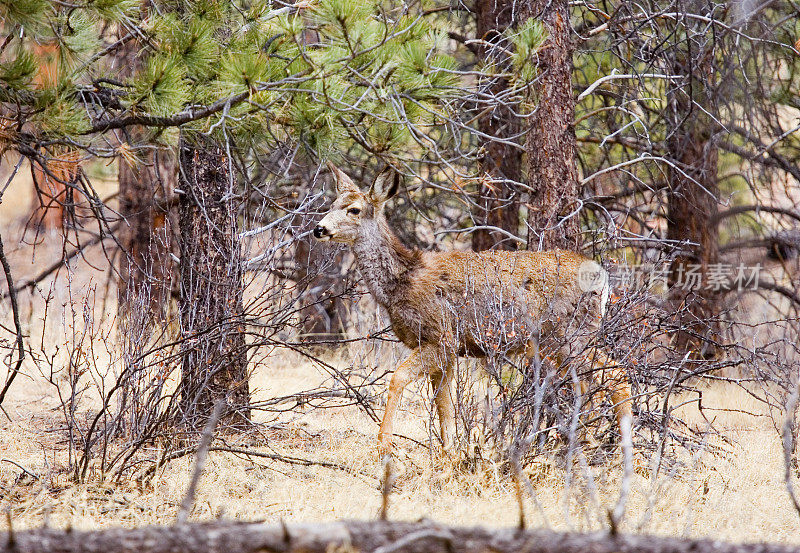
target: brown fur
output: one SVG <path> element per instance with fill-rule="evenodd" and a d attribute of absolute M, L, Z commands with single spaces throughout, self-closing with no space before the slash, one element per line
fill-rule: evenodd
<path fill-rule="evenodd" d="M 386 409 L 379 435 L 379 451 L 384 454 L 390 452 L 394 416 L 404 388 L 411 382 L 425 375 L 430 377 L 434 388 L 443 442 L 447 445 L 452 432 L 453 412 L 450 390 L 453 364 L 457 355 L 484 357 L 502 354 L 549 355 L 560 365 L 577 360 L 590 367 L 578 367 L 603 384 L 613 404 L 618 421 L 630 415 L 630 386 L 624 372 L 613 365 L 592 343 L 605 307 L 603 294 L 608 294 L 607 284 L 595 290 L 580 279 L 580 275 L 604 277 L 605 273 L 598 265 L 577 253 L 560 250 L 541 252 L 423 252 L 406 248 L 390 230 L 383 213 L 384 203 L 391 197 L 388 174 L 381 174 L 367 193 L 362 193 L 342 171 L 330 166 L 336 177 L 339 196 L 329 212 L 320 222 L 315 232 L 318 238 L 342 242 L 351 245 L 359 269 L 370 292 L 389 315 L 393 331 L 412 352 L 394 373 L 390 383 Z"/>

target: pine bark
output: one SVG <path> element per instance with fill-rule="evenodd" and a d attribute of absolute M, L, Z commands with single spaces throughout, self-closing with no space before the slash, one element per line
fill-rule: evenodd
<path fill-rule="evenodd" d="M 569 16 L 569 4 L 567 0 L 530 0 L 530 16 L 541 20 L 547 31 L 548 39 L 539 53 L 539 75 L 534 87 L 537 106 L 531 117 L 526 146 L 528 176 L 531 193 L 528 204 L 528 249 L 532 250 L 557 248 L 578 250 L 581 244 L 580 228 L 577 210 L 580 190 L 576 160 L 577 147 L 574 126 L 575 100 L 571 80 L 574 47 Z"/>
<path fill-rule="evenodd" d="M 676 333 L 674 345 L 679 352 L 690 352 L 695 359 L 713 357 L 716 351 L 713 341 L 716 337 L 716 319 L 719 313 L 719 294 L 709 286 L 709 268 L 719 262 L 719 238 L 717 226 L 719 203 L 718 168 L 718 149 L 713 140 L 715 124 L 708 114 L 714 112 L 712 75 L 708 50 L 714 46 L 703 27 L 687 19 L 684 44 L 677 44 L 672 70 L 680 79 L 667 95 L 669 105 L 668 154 L 673 163 L 669 173 L 667 238 L 683 244 L 671 267 L 671 298 L 678 314 L 677 324 L 680 330 Z M 705 13 L 699 2 L 689 1 L 682 6 L 685 10 Z M 686 275 L 699 269 L 701 281 L 696 287 L 689 282 Z"/>
<path fill-rule="evenodd" d="M 496 227 L 516 236 L 519 232 L 520 218 L 520 192 L 515 183 L 522 181 L 522 148 L 499 141 L 517 141 L 522 127 L 518 114 L 519 105 L 500 102 L 478 119 L 479 132 L 500 140 L 486 139 L 481 160 L 481 177 L 478 190 L 477 209 L 473 215 L 476 225 Z M 521 3 L 510 0 L 477 0 L 475 4 L 476 28 L 477 38 L 488 43 L 478 47 L 479 55 L 487 65 L 500 64 L 505 55 L 496 53 L 498 46 L 506 47 L 503 32 L 522 21 Z M 490 249 L 517 250 L 517 243 L 504 233 L 486 229 L 478 229 L 472 235 L 472 248 L 475 252 Z M 497 98 L 510 86 L 506 78 L 493 78 L 484 93 Z"/>
<path fill-rule="evenodd" d="M 171 256 L 174 246 L 175 214 L 171 207 L 176 178 L 174 157 L 171 152 L 154 148 L 148 148 L 142 159 L 132 162 L 123 159 L 119 159 L 119 210 L 124 222 L 121 228 L 121 242 L 123 250 L 120 262 L 119 303 L 122 312 L 132 308 L 145 309 L 151 317 L 160 320 L 165 316 L 173 287 L 174 264 Z M 135 127 L 127 130 L 127 137 L 136 145 L 145 139 L 145 130 Z"/>
<path fill-rule="evenodd" d="M 671 141 L 672 153 L 682 169 L 670 171 L 671 186 L 668 195 L 668 218 L 667 239 L 685 244 L 680 246 L 681 252 L 671 264 L 671 296 L 678 315 L 677 323 L 679 330 L 675 337 L 674 347 L 681 352 L 691 352 L 691 358 L 711 358 L 715 353 L 714 341 L 719 297 L 709 286 L 709 268 L 719 261 L 717 225 L 713 223 L 718 208 L 717 161 L 717 148 L 710 143 L 706 132 L 696 128 L 688 128 L 676 133 Z M 700 282 L 695 285 L 687 275 L 697 271 L 701 274 Z"/>
<path fill-rule="evenodd" d="M 44 528 L 14 533 L 0 533 L 0 553 L 283 553 L 327 553 L 333 551 L 347 551 L 353 553 L 374 553 L 380 550 L 396 553 L 721 553 L 799 553 L 800 547 L 775 544 L 735 544 L 718 541 L 641 535 L 610 534 L 606 532 L 586 533 L 563 533 L 544 530 L 533 530 L 450 527 L 429 522 L 344 521 L 318 524 L 270 525 L 259 523 L 219 522 L 130 529 L 111 529 L 91 531 L 59 530 Z"/>
<path fill-rule="evenodd" d="M 179 204 L 180 250 L 180 311 L 182 347 L 182 372 L 180 386 L 180 404 L 184 425 L 195 430 L 202 428 L 219 400 L 224 400 L 227 405 L 220 422 L 228 426 L 242 427 L 248 424 L 250 417 L 247 359 L 243 314 L 243 274 L 232 181 L 228 169 L 228 161 L 221 147 L 209 140 L 201 144 L 189 143 L 182 139 L 180 147 L 180 180 L 181 192 Z"/>

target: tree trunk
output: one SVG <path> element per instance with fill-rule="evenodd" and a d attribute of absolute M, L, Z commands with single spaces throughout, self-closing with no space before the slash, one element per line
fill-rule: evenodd
<path fill-rule="evenodd" d="M 176 176 L 174 157 L 170 151 L 153 148 L 148 150 L 143 159 L 132 161 L 119 159 L 119 211 L 125 222 L 121 228 L 122 257 L 120 263 L 119 306 L 122 311 L 132 308 L 145 309 L 151 317 L 162 319 L 166 313 L 173 286 L 173 265 L 172 256 L 175 228 L 174 211 L 170 209 Z M 126 134 L 134 144 L 140 144 L 144 138 L 144 129 L 131 127 Z"/>
<path fill-rule="evenodd" d="M 715 320 L 718 313 L 718 296 L 709 286 L 709 268 L 718 261 L 718 237 L 717 226 L 712 223 L 718 208 L 717 165 L 717 149 L 709 142 L 707 133 L 699 129 L 693 128 L 677 131 L 670 142 L 671 153 L 682 170 L 670 170 L 671 185 L 668 194 L 668 218 L 667 239 L 695 244 L 681 246 L 681 252 L 671 264 L 671 297 L 679 314 L 677 322 L 680 328 L 675 337 L 675 348 L 681 352 L 692 352 L 692 358 L 712 358 L 717 350 L 709 340 L 715 339 Z M 696 282 L 693 274 L 700 274 Z"/>
<path fill-rule="evenodd" d="M 548 33 L 548 39 L 539 53 L 540 74 L 534 86 L 537 108 L 531 116 L 526 147 L 528 162 L 528 179 L 532 190 L 528 206 L 528 250 L 559 248 L 577 250 L 581 243 L 579 219 L 577 211 L 580 188 L 576 160 L 576 140 L 574 126 L 575 100 L 571 83 L 574 45 L 572 44 L 568 0 L 530 0 L 530 17 L 541 19 Z"/>
<path fill-rule="evenodd" d="M 56 154 L 49 157 L 44 150 L 40 152 L 46 160 L 43 167 L 37 164 L 32 164 L 32 173 L 34 189 L 34 198 L 31 215 L 31 220 L 40 227 L 51 230 L 63 228 L 68 213 L 65 208 L 72 202 L 73 186 L 77 181 L 80 169 L 81 152 L 70 148 L 57 148 L 49 152 Z M 54 88 L 58 82 L 60 71 L 60 47 L 57 41 L 32 45 L 38 64 L 37 71 L 32 80 L 35 88 Z"/>
<path fill-rule="evenodd" d="M 118 156 L 119 212 L 124 221 L 121 227 L 120 240 L 123 249 L 120 264 L 120 278 L 118 294 L 120 315 L 124 316 L 135 311 L 143 314 L 138 318 L 148 321 L 153 317 L 160 319 L 164 316 L 173 285 L 173 265 L 172 258 L 175 228 L 177 224 L 170 212 L 176 176 L 174 153 L 147 143 L 147 130 L 140 126 L 132 126 L 122 132 L 118 150 L 127 154 Z M 135 78 L 144 68 L 143 53 L 140 40 L 129 40 L 119 51 L 114 60 L 118 76 L 123 79 Z M 146 17 L 146 8 L 142 5 L 142 18 Z"/>
<path fill-rule="evenodd" d="M 516 184 L 521 181 L 522 152 L 520 148 L 498 141 L 487 139 L 481 161 L 481 176 L 478 192 L 478 208 L 473 217 L 477 225 L 498 227 L 516 237 L 519 231 L 520 194 Z M 477 38 L 490 44 L 479 47 L 479 54 L 486 64 L 501 64 L 505 54 L 498 55 L 495 51 L 498 46 L 508 47 L 502 35 L 509 27 L 520 22 L 520 4 L 512 0 L 476 0 L 475 7 Z M 499 103 L 479 118 L 478 126 L 481 133 L 507 141 L 516 141 L 522 127 L 517 112 L 519 105 Z M 474 251 L 493 249 L 516 250 L 518 243 L 503 233 L 486 229 L 479 229 L 472 234 L 472 247 Z M 496 96 L 502 94 L 509 84 L 506 78 L 492 78 L 484 92 L 489 95 Z"/>
<path fill-rule="evenodd" d="M 191 144 L 182 139 L 180 149 L 180 183 L 182 191 L 179 204 L 180 217 L 180 304 L 182 348 L 182 374 L 180 386 L 180 404 L 184 424 L 191 429 L 200 429 L 210 416 L 217 401 L 225 399 L 227 406 L 220 421 L 224 424 L 240 427 L 247 425 L 250 417 L 247 357 L 243 320 L 242 285 L 243 275 L 235 206 L 232 200 L 233 188 L 228 168 L 228 159 L 217 143 Z"/>
<path fill-rule="evenodd" d="M 331 551 L 347 551 L 351 553 L 373 553 L 379 550 L 397 553 L 594 553 L 799 553 L 798 546 L 771 544 L 735 544 L 718 541 L 641 535 L 616 535 L 605 532 L 587 533 L 563 533 L 546 530 L 533 530 L 450 527 L 429 522 L 343 521 L 344 522 L 267 525 L 262 523 L 216 522 L 130 529 L 111 529 L 90 531 L 58 530 L 43 528 L 11 533 L 0 533 L 0 553 L 270 553 L 327 553 Z"/>
<path fill-rule="evenodd" d="M 299 316 L 304 339 L 310 341 L 333 340 L 341 338 L 346 334 L 349 316 L 346 303 L 342 297 L 347 288 L 347 280 L 327 274 L 333 269 L 339 271 L 345 260 L 345 252 L 337 252 L 331 261 L 330 256 L 330 248 L 324 249 L 306 237 L 298 240 L 295 246 L 295 260 L 298 266 L 297 283 L 304 285 Z"/>
<path fill-rule="evenodd" d="M 669 172 L 667 239 L 685 243 L 671 266 L 671 297 L 679 314 L 677 322 L 680 328 L 675 337 L 675 348 L 682 353 L 691 352 L 694 359 L 714 357 L 716 349 L 709 340 L 715 338 L 715 319 L 718 314 L 718 296 L 709 285 L 709 268 L 719 261 L 717 215 L 719 198 L 718 175 L 718 150 L 713 141 L 714 121 L 706 114 L 714 113 L 712 77 L 708 49 L 714 47 L 705 27 L 683 18 L 686 24 L 684 43 L 676 45 L 672 71 L 681 78 L 667 94 L 670 109 L 669 116 L 668 154 L 674 165 Z M 688 2 L 684 9 L 704 13 L 697 2 Z M 694 280 L 693 274 L 699 274 L 698 281 Z"/>

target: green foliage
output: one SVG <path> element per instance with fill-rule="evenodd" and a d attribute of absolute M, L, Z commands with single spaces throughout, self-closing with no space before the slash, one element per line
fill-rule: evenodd
<path fill-rule="evenodd" d="M 72 10 L 68 12 L 60 12 L 52 22 L 52 29 L 58 38 L 61 68 L 67 71 L 75 66 L 99 48 L 100 42 L 98 35 L 98 21 L 86 10 Z"/>
<path fill-rule="evenodd" d="M 529 82 L 535 78 L 536 74 L 536 62 L 534 57 L 544 44 L 547 38 L 547 33 L 542 23 L 538 20 L 529 18 L 516 28 L 512 29 L 507 32 L 507 37 L 514 47 L 512 57 L 513 68 L 517 71 L 518 76 L 522 81 Z"/>
<path fill-rule="evenodd" d="M 59 137 L 88 130 L 92 117 L 110 118 L 133 114 L 168 119 L 186 110 L 237 99 L 210 117 L 182 125 L 183 131 L 223 133 L 248 147 L 271 149 L 275 138 L 297 140 L 319 156 L 332 156 L 357 148 L 386 153 L 424 147 L 426 134 L 439 141 L 445 135 L 439 127 L 452 115 L 450 103 L 465 85 L 460 63 L 452 55 L 452 43 L 435 19 L 377 0 L 321 0 L 284 8 L 268 0 L 223 2 L 219 0 L 161 0 L 144 12 L 139 0 L 87 0 L 71 9 L 39 0 L 23 0 L 14 4 L 0 0 L 5 13 L 24 5 L 28 16 L 40 21 L 35 40 L 58 40 L 61 71 L 57 82 L 35 89 L 36 59 L 30 55 L 31 41 L 17 45 L 20 53 L 0 64 L 0 79 L 9 88 L 27 91 L 42 114 L 40 131 Z M 75 87 L 92 88 L 97 77 L 122 82 L 114 91 L 119 102 L 115 111 L 80 109 Z M 525 24 L 510 35 L 522 69 L 531 66 L 528 60 L 544 38 L 541 24 Z M 102 50 L 136 27 L 139 38 L 133 43 L 140 51 L 125 58 L 136 62 L 137 68 L 118 67 L 114 50 Z M 14 20 L 23 21 L 23 14 L 14 12 Z M 163 129 L 153 131 L 165 138 Z"/>
<path fill-rule="evenodd" d="M 131 108 L 148 113 L 150 115 L 167 117 L 181 110 L 190 97 L 185 77 L 185 69 L 172 56 L 157 55 L 149 58 L 144 71 L 134 82 L 135 100 Z"/>
<path fill-rule="evenodd" d="M 98 18 L 111 22 L 118 23 L 133 17 L 138 13 L 140 6 L 140 0 L 90 0 L 88 3 L 88 8 L 96 13 Z"/>
<path fill-rule="evenodd" d="M 322 25 L 328 25 L 341 31 L 344 35 L 351 34 L 358 31 L 358 27 L 362 24 L 373 14 L 376 7 L 375 3 L 367 1 L 361 2 L 350 0 L 321 0 L 315 10 L 315 17 L 318 23 Z"/>
<path fill-rule="evenodd" d="M 247 90 L 254 91 L 259 83 L 270 82 L 278 77 L 278 73 L 282 68 L 284 64 L 273 64 L 271 59 L 261 52 L 228 53 L 221 61 L 221 67 L 219 79 L 220 86 L 230 94 Z"/>
<path fill-rule="evenodd" d="M 24 27 L 28 27 L 40 25 L 44 22 L 46 13 L 52 4 L 47 0 L 0 0 L 0 21 L 2 21 L 7 25 L 12 24 Z"/>
<path fill-rule="evenodd" d="M 438 97 L 447 92 L 448 89 L 457 85 L 459 80 L 453 72 L 457 67 L 456 61 L 452 57 L 440 54 L 432 53 L 430 45 L 422 40 L 413 40 L 403 44 L 397 53 L 397 67 L 396 77 L 398 84 L 409 91 L 415 98 L 423 100 Z"/>
<path fill-rule="evenodd" d="M 320 39 L 314 47 L 302 49 L 304 69 L 312 72 L 308 79 L 321 82 L 319 86 L 306 87 L 308 99 L 295 96 L 290 100 L 295 104 L 290 116 L 291 129 L 307 143 L 326 150 L 333 146 L 346 151 L 353 143 L 343 137 L 351 137 L 372 151 L 386 152 L 408 146 L 414 139 L 409 127 L 423 127 L 431 124 L 432 116 L 422 105 L 434 111 L 433 105 L 449 98 L 460 79 L 454 72 L 458 63 L 441 49 L 441 42 L 424 19 L 403 16 L 395 20 L 384 13 L 378 3 L 325 0 L 314 11 L 312 25 Z"/>
<path fill-rule="evenodd" d="M 18 47 L 10 60 L 4 63 L 0 61 L 0 81 L 7 87 L 13 89 L 20 89 L 29 86 L 37 69 L 37 63 L 32 53 L 20 47 Z"/>
<path fill-rule="evenodd" d="M 324 156 L 335 149 L 336 144 L 345 138 L 342 128 L 337 124 L 336 113 L 321 102 L 315 101 L 313 92 L 320 92 L 318 84 L 314 84 L 308 94 L 298 95 L 291 106 L 289 114 L 289 124 L 296 136 L 309 147 Z"/>
<path fill-rule="evenodd" d="M 107 23 L 117 24 L 138 14 L 139 0 L 90 0 L 72 5 L 41 0 L 0 0 L 0 28 L 3 32 L 6 46 L 0 62 L 0 80 L 4 102 L 13 99 L 19 107 L 18 117 L 24 117 L 20 123 L 32 123 L 33 135 L 49 140 L 67 137 L 74 139 L 87 131 L 91 125 L 87 109 L 76 90 L 77 86 L 84 86 L 104 61 L 97 54 L 104 48 L 102 32 L 112 27 Z"/>
<path fill-rule="evenodd" d="M 42 105 L 42 111 L 36 116 L 34 121 L 39 131 L 50 138 L 72 137 L 80 135 L 87 131 L 90 123 L 86 120 L 85 111 L 75 100 L 74 96 L 64 93 L 58 93 L 51 90 L 41 97 Z"/>
<path fill-rule="evenodd" d="M 185 0 L 184 3 L 185 8 L 181 10 L 176 10 L 180 13 L 185 13 L 190 14 L 196 18 L 206 20 L 220 26 L 226 22 L 226 17 L 232 13 L 238 13 L 237 9 L 230 1 L 216 0 Z"/>
<path fill-rule="evenodd" d="M 196 17 L 191 19 L 187 22 L 180 19 L 174 14 L 167 14 L 163 17 L 158 19 L 154 27 L 154 34 L 160 46 L 160 53 L 165 56 L 170 57 L 174 63 L 182 65 L 186 71 L 187 75 L 194 80 L 201 81 L 213 74 L 214 63 L 217 61 L 218 51 L 214 38 L 214 23 L 208 19 Z"/>

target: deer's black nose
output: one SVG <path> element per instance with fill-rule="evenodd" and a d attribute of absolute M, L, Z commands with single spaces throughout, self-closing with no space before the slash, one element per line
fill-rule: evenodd
<path fill-rule="evenodd" d="M 315 238 L 321 238 L 328 233 L 327 229 L 321 225 L 317 225 L 313 230 L 313 234 Z"/>

